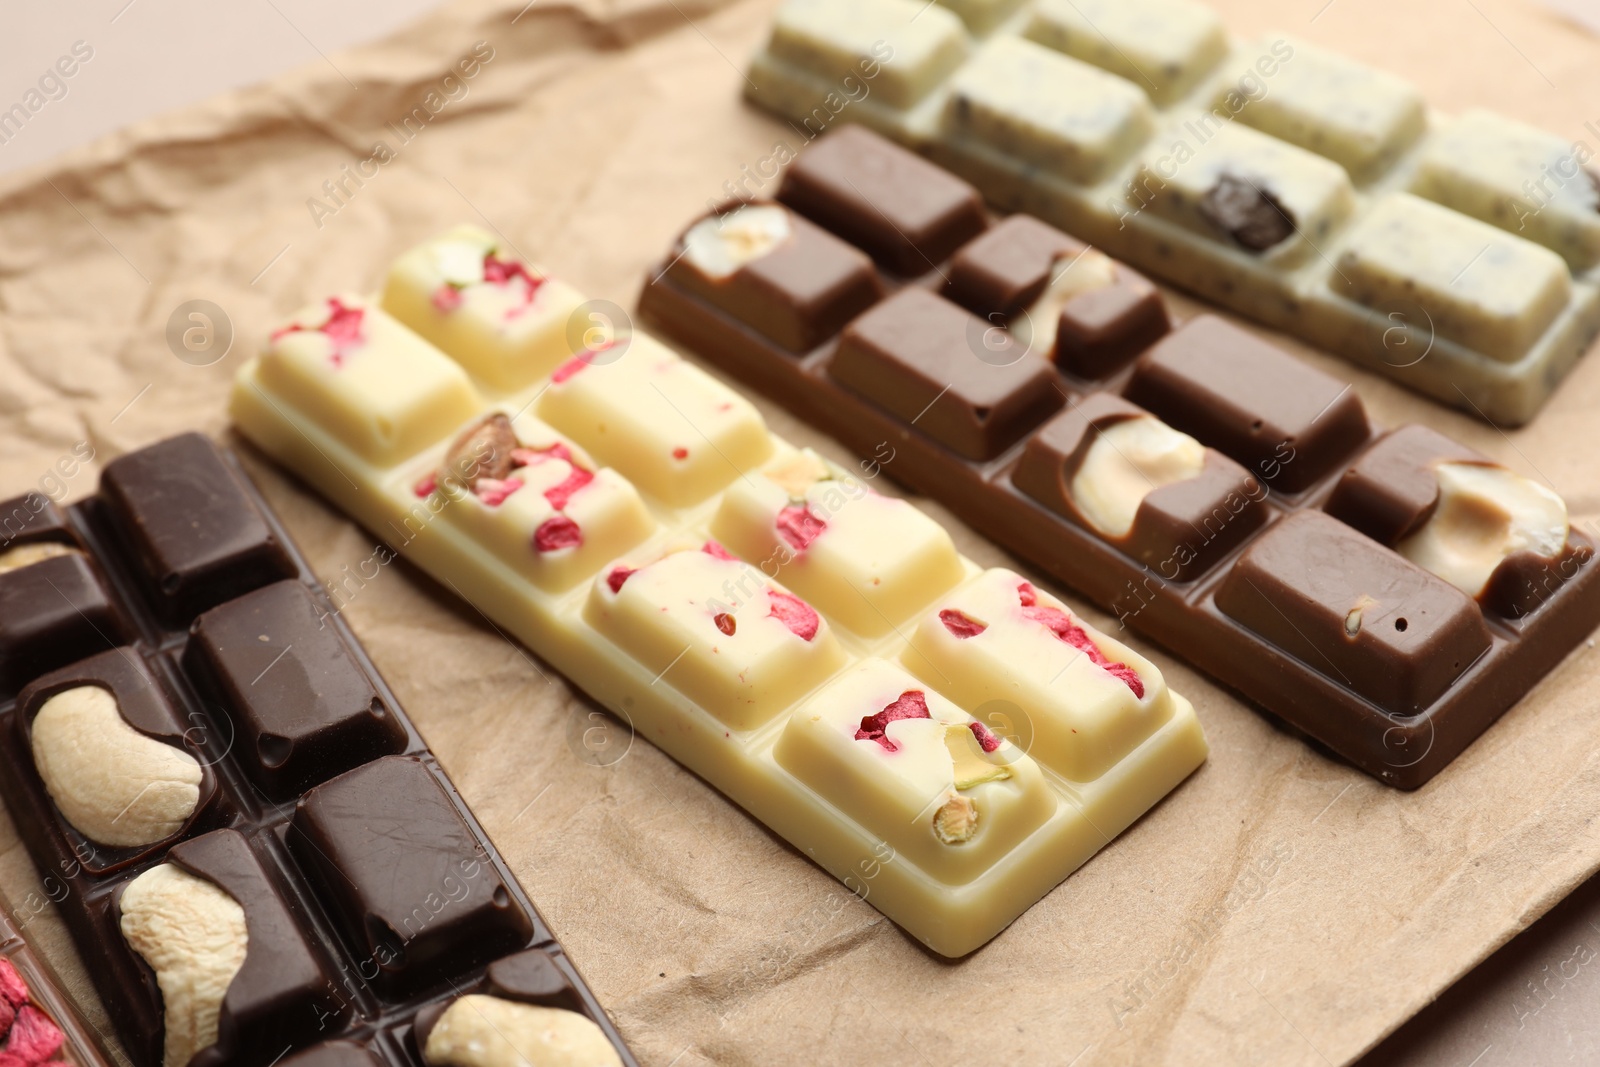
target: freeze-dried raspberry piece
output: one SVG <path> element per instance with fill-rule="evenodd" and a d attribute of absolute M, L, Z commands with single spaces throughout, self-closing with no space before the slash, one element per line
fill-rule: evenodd
<path fill-rule="evenodd" d="M 430 473 L 419 480 L 412 488 L 417 497 L 425 499 L 430 496 L 436 491 L 438 484 L 437 473 Z"/>
<path fill-rule="evenodd" d="M 900 749 L 886 734 L 888 725 L 893 722 L 908 719 L 931 719 L 924 692 L 912 690 L 903 692 L 897 699 L 875 714 L 862 718 L 860 727 L 854 736 L 856 740 L 874 740 L 889 752 L 896 752 Z"/>
<path fill-rule="evenodd" d="M 956 609 L 944 609 L 939 612 L 939 619 L 946 629 L 959 639 L 968 639 L 984 632 L 987 628 L 987 624 L 975 619 Z"/>
<path fill-rule="evenodd" d="M 1024 582 L 1017 588 L 1025 617 L 1046 627 L 1059 640 L 1085 653 L 1091 661 L 1127 685 L 1137 699 L 1142 699 L 1145 694 L 1143 681 L 1131 666 L 1110 660 L 1094 642 L 1083 628 L 1075 623 L 1060 609 L 1037 606 L 1037 592 L 1031 584 Z"/>
<path fill-rule="evenodd" d="M 486 506 L 497 507 L 513 493 L 523 487 L 524 483 L 519 477 L 500 480 L 490 478 L 478 478 L 474 485 L 474 492 Z"/>
<path fill-rule="evenodd" d="M 576 522 L 564 515 L 557 515 L 543 522 L 535 532 L 533 540 L 535 549 L 542 553 L 581 546 L 583 540 L 581 530 Z"/>
<path fill-rule="evenodd" d="M 62 1031 L 43 1013 L 29 1004 L 18 1009 L 16 1019 L 6 1039 L 5 1052 L 0 1055 L 15 1056 L 19 1062 L 30 1067 L 45 1063 L 59 1050 L 65 1039 Z"/>
<path fill-rule="evenodd" d="M 435 289 L 431 297 L 431 302 L 436 309 L 442 313 L 449 313 L 459 308 L 463 301 L 461 290 L 447 281 Z"/>
<path fill-rule="evenodd" d="M 4 1035 L 9 1032 L 15 1020 L 17 1008 L 8 1000 L 0 998 L 0 1041 L 3 1041 Z M 0 1063 L 0 1067 L 4 1067 L 3 1063 Z"/>
<path fill-rule="evenodd" d="M 569 474 L 562 482 L 555 486 L 545 490 L 544 495 L 552 507 L 559 511 L 565 510 L 574 494 L 588 485 L 594 480 L 594 474 L 573 464 Z"/>
<path fill-rule="evenodd" d="M 617 566 L 607 575 L 606 582 L 613 594 L 619 594 L 623 585 L 632 574 L 636 573 L 635 569 L 624 566 Z"/>
<path fill-rule="evenodd" d="M 820 618 L 814 609 L 804 601 L 790 594 L 775 590 L 768 591 L 770 609 L 769 616 L 778 619 L 797 636 L 809 642 L 816 636 L 820 626 Z"/>
<path fill-rule="evenodd" d="M 702 547 L 702 551 L 711 556 L 718 559 L 728 561 L 734 561 L 735 557 L 723 546 L 718 542 L 714 540 L 708 540 Z"/>
<path fill-rule="evenodd" d="M 787 506 L 779 512 L 776 522 L 776 528 L 781 537 L 796 551 L 803 551 L 827 529 L 825 521 L 813 514 L 806 506 Z"/>
<path fill-rule="evenodd" d="M 28 986 L 9 959 L 0 958 L 0 997 L 16 1008 L 31 1002 L 31 996 Z"/>
<path fill-rule="evenodd" d="M 299 323 L 292 323 L 273 332 L 269 338 L 274 342 L 289 334 L 301 332 L 322 332 L 329 337 L 333 349 L 332 358 L 335 365 L 341 364 L 346 353 L 364 341 L 361 331 L 364 318 L 364 309 L 348 307 L 337 296 L 327 300 L 330 311 L 329 319 L 320 326 L 307 327 Z"/>
<path fill-rule="evenodd" d="M 984 753 L 991 753 L 997 750 L 1001 744 L 1001 739 L 996 736 L 983 723 L 973 722 L 968 725 Z"/>
<path fill-rule="evenodd" d="M 590 353 L 586 352 L 578 356 L 568 360 L 557 367 L 550 377 L 553 384 L 560 384 L 570 379 L 590 365 L 589 360 Z"/>

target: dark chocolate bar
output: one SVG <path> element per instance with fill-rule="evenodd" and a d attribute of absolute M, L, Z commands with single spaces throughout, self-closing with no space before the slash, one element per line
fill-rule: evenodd
<path fill-rule="evenodd" d="M 1600 623 L 1600 577 L 1588 565 L 1595 548 L 1552 492 L 1421 426 L 1384 433 L 1371 424 L 1354 389 L 1216 317 L 1203 315 L 1173 329 L 1157 289 L 1126 266 L 1030 217 L 1015 216 L 986 228 L 925 225 L 924 265 L 884 254 L 902 204 L 966 204 L 977 196 L 946 171 L 855 126 L 827 136 L 792 165 L 776 200 L 832 232 L 838 247 L 807 237 L 831 263 L 857 248 L 877 259 L 885 298 L 810 351 L 793 351 L 737 304 L 700 299 L 694 282 L 706 259 L 679 243 L 642 291 L 640 312 L 663 333 L 868 456 L 901 483 L 941 501 L 972 525 L 1386 783 L 1413 789 L 1431 779 Z M 759 247 L 721 264 L 726 286 L 763 261 Z M 756 201 L 719 208 L 725 233 L 747 212 L 778 206 Z M 861 172 L 895 176 L 866 196 Z M 777 242 L 799 275 L 800 246 Z M 787 232 L 768 215 L 763 232 Z"/>
<path fill-rule="evenodd" d="M 21 694 L 0 704 L 0 789 L 36 864 L 48 880 L 123 1043 L 137 1067 L 182 1061 L 200 1067 L 271 1064 L 419 1064 L 408 1043 L 417 1011 L 447 1005 L 530 949 L 559 961 L 561 1004 L 615 1063 L 634 1063 L 624 1044 L 478 825 L 294 547 L 230 455 L 191 433 L 122 457 L 107 466 L 98 495 L 63 510 L 22 499 L 0 506 L 0 514 L 22 515 L 0 552 L 0 601 L 19 604 L 0 650 L 0 675 Z M 163 991 L 216 986 L 216 1025 L 180 1033 Z M 39 591 L 64 588 L 94 592 L 93 626 L 70 626 Z"/>

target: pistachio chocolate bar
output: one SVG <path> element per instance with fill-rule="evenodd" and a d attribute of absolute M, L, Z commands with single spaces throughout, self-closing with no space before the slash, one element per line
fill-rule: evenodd
<path fill-rule="evenodd" d="M 731 202 L 690 224 L 645 285 L 639 309 L 666 336 L 781 403 L 1028 560 L 1383 781 L 1407 789 L 1426 783 L 1600 623 L 1600 585 L 1591 538 L 1570 526 L 1565 502 L 1549 489 L 1423 427 L 1374 428 L 1355 390 L 1212 315 L 1173 325 L 1158 290 L 1129 267 L 1027 215 L 1013 215 L 948 248 L 947 257 L 907 280 L 878 251 L 928 203 L 973 203 L 976 193 L 933 164 L 861 127 L 845 127 L 794 160 L 774 202 Z M 784 261 L 784 277 L 815 282 L 848 264 L 851 287 L 883 296 L 823 341 L 802 347 L 793 340 L 825 333 L 822 315 L 805 316 L 803 291 L 771 292 L 760 306 L 741 300 L 745 275 L 770 258 Z M 867 173 L 894 173 L 896 194 L 875 214 L 820 204 L 817 189 L 852 190 Z"/>
<path fill-rule="evenodd" d="M 1600 331 L 1600 174 L 1586 167 L 1594 149 L 1485 112 L 1449 117 L 1429 111 L 1415 86 L 1276 32 L 1250 42 L 1231 39 L 1214 11 L 1187 0 L 786 0 L 747 76 L 747 99 L 784 117 L 809 140 L 840 123 L 861 123 L 913 147 L 969 179 L 998 207 L 1031 213 L 1164 279 L 1490 421 L 1513 426 L 1528 422 Z M 877 242 L 859 244 L 902 277 L 922 274 L 951 251 L 932 230 L 905 230 L 895 259 Z M 865 217 L 905 195 L 895 182 L 856 190 L 850 210 Z M 810 181 L 792 181 L 787 201 L 801 213 L 839 228 L 809 200 Z M 810 153 L 848 151 L 832 134 Z"/>
<path fill-rule="evenodd" d="M 562 976 L 560 1012 L 543 1021 L 586 1048 L 590 1064 L 633 1064 L 619 1037 L 294 547 L 230 455 L 195 433 L 120 456 L 105 467 L 97 495 L 64 509 L 36 494 L 0 504 L 9 540 L 0 550 L 0 599 L 12 606 L 0 672 L 12 687 L 0 705 L 0 789 L 43 880 L 39 898 L 58 904 L 134 1067 L 264 1067 L 312 1044 L 354 1050 L 370 1065 L 487 1067 L 490 1061 L 431 1059 L 412 1034 L 419 1011 L 444 1010 L 493 971 L 531 951 Z M 45 1062 L 11 1057 L 0 1038 L 0 1064 Z"/>
<path fill-rule="evenodd" d="M 873 492 L 870 471 L 845 471 L 772 435 L 749 401 L 642 333 L 594 335 L 589 307 L 573 305 L 571 290 L 514 260 L 490 234 L 464 227 L 405 254 L 390 273 L 380 302 L 344 295 L 299 312 L 237 376 L 231 411 L 241 431 L 638 731 L 751 813 L 936 952 L 957 957 L 979 948 L 1179 784 L 1205 759 L 1207 747 L 1191 703 L 1169 689 L 1155 663 L 1087 626 L 1046 590 L 1007 570 L 982 571 L 958 553 L 948 532 L 908 503 Z M 881 296 L 871 262 L 815 225 L 791 230 L 798 249 L 740 277 L 738 302 L 790 345 L 812 344 Z M 308 793 L 290 847 L 339 860 L 343 799 L 317 799 Z M 429 1032 L 428 1047 L 492 1040 L 471 1017 L 444 1015 Z M 913 206 L 958 241 L 985 219 L 931 201 Z M 972 450 L 989 447 L 983 418 L 969 412 L 950 426 Z M 392 898 L 343 901 L 382 929 Z M 526 1013 L 495 1006 L 488 1017 L 531 1027 Z M 1017 405 L 1027 414 L 1054 393 Z"/>

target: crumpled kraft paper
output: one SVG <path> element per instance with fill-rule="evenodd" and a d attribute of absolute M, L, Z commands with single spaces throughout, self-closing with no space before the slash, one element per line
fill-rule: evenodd
<path fill-rule="evenodd" d="M 1314 1065 L 1350 1061 L 1600 867 L 1600 723 L 1595 652 L 1582 647 L 1432 784 L 1413 795 L 1396 792 L 1328 758 L 1174 657 L 1132 638 L 1198 706 L 1214 751 L 1207 766 L 978 954 L 954 964 L 931 956 L 818 868 L 643 740 L 619 738 L 600 767 L 584 730 L 621 729 L 568 689 L 556 671 L 501 639 L 473 609 L 401 562 L 359 579 L 376 541 L 248 450 L 248 465 L 326 581 L 341 583 L 343 610 L 544 914 L 646 1064 L 1235 1064 Z M 526 256 L 588 291 L 631 308 L 642 279 L 681 227 L 731 183 L 760 191 L 763 160 L 799 143 L 795 130 L 742 104 L 743 66 L 766 32 L 775 1 L 575 3 L 460 0 L 401 35 L 120 133 L 41 169 L 0 181 L 0 488 L 73 498 L 91 491 L 98 466 L 119 452 L 192 427 L 225 436 L 229 378 L 278 318 L 332 291 L 375 288 L 392 257 L 460 220 L 494 227 Z M 1512 0 L 1472 5 L 1346 0 L 1287 8 L 1267 0 L 1215 0 L 1238 35 L 1282 30 L 1409 75 L 1449 111 L 1484 105 L 1581 139 L 1600 99 L 1600 44 Z M 1275 339 L 1355 384 L 1378 421 L 1423 421 L 1552 484 L 1591 531 L 1600 503 L 1592 430 L 1600 402 L 1600 360 L 1581 364 L 1532 427 L 1505 435 L 1280 337 Z M 34 937 L 81 992 L 88 987 L 10 825 L 0 835 L 0 881 Z M 849 462 L 841 449 L 762 401 L 774 429 Z M 981 564 L 1019 565 L 931 504 Z M 226 320 L 203 322 L 172 313 L 194 299 L 214 302 Z M 57 463 L 87 441 L 97 462 L 67 475 Z"/>

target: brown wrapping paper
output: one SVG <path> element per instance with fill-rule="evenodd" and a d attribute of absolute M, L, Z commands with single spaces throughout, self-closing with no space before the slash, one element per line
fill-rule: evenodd
<path fill-rule="evenodd" d="M 1355 1057 L 1600 867 L 1600 723 L 1595 652 L 1583 647 L 1442 775 L 1417 794 L 1399 794 L 1325 757 L 1172 656 L 1133 639 L 1198 706 L 1214 750 L 1210 762 L 1175 794 L 983 950 L 956 964 L 933 957 L 794 850 L 640 738 L 607 767 L 583 757 L 585 729 L 621 730 L 464 604 L 406 565 L 370 566 L 375 540 L 258 456 L 245 458 L 460 788 L 643 1061 L 651 1064 L 860 1063 L 1342 1063 Z M 740 102 L 744 63 L 762 39 L 776 3 L 637 0 L 587 5 L 461 0 L 393 39 L 133 128 L 36 171 L 0 179 L 0 489 L 83 496 L 107 458 L 189 426 L 224 435 L 230 376 L 279 317 L 333 290 L 375 287 L 392 256 L 463 219 L 496 228 L 525 255 L 589 292 L 632 308 L 642 277 L 682 225 L 732 182 L 757 192 L 779 145 L 799 148 L 799 133 Z M 1276 28 L 1410 75 L 1441 105 L 1490 107 L 1600 146 L 1600 42 L 1518 0 L 1440 3 L 1345 0 L 1285 6 L 1265 0 L 1215 0 L 1240 36 Z M 1600 506 L 1592 431 L 1600 400 L 1600 363 L 1590 356 L 1531 428 L 1506 435 L 1278 338 L 1357 387 L 1379 421 L 1421 420 L 1554 485 L 1589 530 Z M 61 951 L 67 943 L 48 899 L 62 884 L 35 870 L 5 824 L 0 880 L 36 944 Z M 176 359 L 167 339 L 169 315 L 191 299 L 215 302 L 233 326 L 232 350 Z M 763 401 L 773 428 L 849 463 L 843 451 Z M 930 504 L 981 564 L 1018 565 Z M 490 57 L 469 81 L 442 80 L 479 42 Z M 80 991 L 82 969 L 57 958 Z"/>

